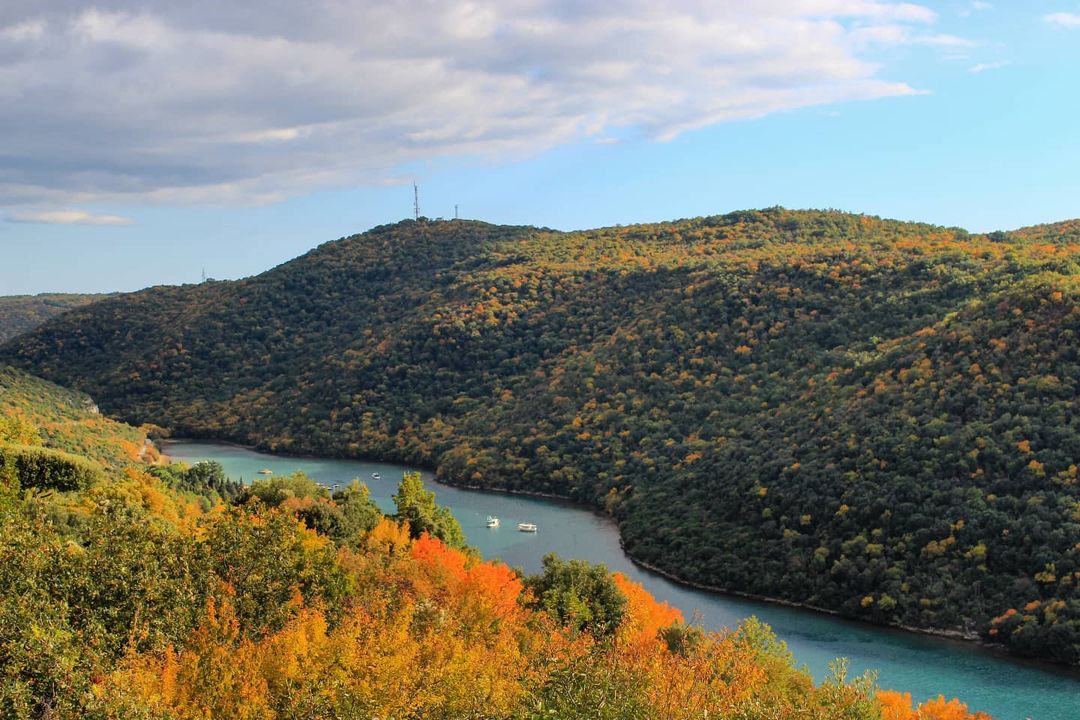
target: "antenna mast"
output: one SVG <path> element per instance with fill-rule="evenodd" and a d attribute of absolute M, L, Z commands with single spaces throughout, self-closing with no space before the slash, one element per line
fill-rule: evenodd
<path fill-rule="evenodd" d="M 459 205 L 455 204 L 455 211 L 454 216 L 455 220 L 458 219 L 459 219 L 458 208 L 458 206 Z"/>
<path fill-rule="evenodd" d="M 420 216 L 420 211 L 418 191 L 418 187 L 414 180 L 413 187 L 414 185 L 414 219 L 418 221 Z"/>

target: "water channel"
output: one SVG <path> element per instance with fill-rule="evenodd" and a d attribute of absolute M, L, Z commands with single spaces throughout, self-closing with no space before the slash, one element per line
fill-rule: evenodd
<path fill-rule="evenodd" d="M 909 691 L 917 701 L 940 695 L 961 698 L 971 709 L 989 712 L 998 720 L 1080 720 L 1080 675 L 1006 658 L 974 644 L 929 637 L 842 620 L 822 614 L 691 589 L 635 566 L 621 550 L 616 527 L 608 519 L 569 504 L 534 497 L 465 490 L 435 483 L 429 472 L 423 478 L 436 492 L 436 501 L 450 507 L 464 529 L 469 544 L 479 549 L 485 558 L 496 558 L 531 573 L 539 570 L 546 552 L 603 564 L 644 584 L 655 597 L 681 609 L 687 619 L 694 619 L 708 629 L 731 627 L 752 614 L 769 624 L 801 663 L 819 680 L 829 673 L 829 663 L 840 656 L 848 659 L 850 677 L 873 669 L 880 687 Z M 250 482 L 262 468 L 279 475 L 301 470 L 324 485 L 339 486 L 359 477 L 370 489 L 373 498 L 385 512 L 394 510 L 391 498 L 405 468 L 398 465 L 362 461 L 274 456 L 235 446 L 200 442 L 169 442 L 164 449 L 171 458 L 191 463 L 201 460 L 220 461 L 229 477 Z M 536 523 L 536 534 L 517 531 L 518 522 Z M 500 518 L 499 528 L 484 527 L 488 515 Z"/>

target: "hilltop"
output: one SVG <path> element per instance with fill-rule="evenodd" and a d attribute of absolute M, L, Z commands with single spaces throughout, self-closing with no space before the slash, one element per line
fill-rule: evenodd
<path fill-rule="evenodd" d="M 567 233 L 466 221 L 407 221 L 338 240 L 251 279 L 144 290 L 75 309 L 0 348 L 0 358 L 95 396 L 106 413 L 131 422 L 155 422 L 183 434 L 248 442 L 268 450 L 376 457 L 429 465 L 450 482 L 555 494 L 594 505 L 616 516 L 630 555 L 688 581 L 827 608 L 871 621 L 983 637 L 1025 654 L 1080 664 L 1080 431 L 1076 403 L 1080 238 L 1073 223 L 981 235 L 955 229 L 841 213 L 773 209 L 670 222 Z"/>

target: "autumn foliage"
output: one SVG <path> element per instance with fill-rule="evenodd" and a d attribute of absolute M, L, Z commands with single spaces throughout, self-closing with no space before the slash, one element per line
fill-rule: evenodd
<path fill-rule="evenodd" d="M 99 478 L 92 486 L 45 494 L 21 494 L 18 475 L 0 467 L 0 717 L 175 720 L 320 718 L 469 719 L 607 718 L 614 720 L 725 717 L 801 720 L 864 719 L 956 720 L 973 718 L 959 702 L 931 701 L 912 711 L 909 696 L 877 692 L 869 680 L 835 677 L 816 686 L 767 627 L 752 618 L 733 630 L 710 634 L 687 624 L 678 610 L 656 600 L 638 583 L 595 566 L 548 556 L 543 575 L 530 577 L 424 532 L 414 538 L 407 521 L 378 516 L 359 482 L 332 493 L 300 474 L 245 488 L 226 505 L 211 467 L 190 475 L 134 465 Z M 34 426 L 8 422 L 20 439 Z M 332 516 L 331 533 L 317 529 Z M 182 483 L 181 492 L 161 478 Z"/>
<path fill-rule="evenodd" d="M 671 718 L 725 717 L 764 710 L 770 718 L 882 717 L 891 720 L 961 720 L 979 718 L 958 702 L 930 701 L 911 711 L 909 694 L 880 693 L 876 699 L 869 684 L 832 681 L 816 687 L 804 673 L 795 670 L 781 643 L 754 620 L 732 632 L 703 635 L 692 645 L 673 651 L 661 631 L 683 621 L 680 612 L 654 600 L 640 585 L 618 574 L 614 580 L 627 599 L 627 616 L 613 637 L 601 642 L 587 634 L 567 635 L 542 614 L 522 608 L 522 581 L 505 565 L 482 561 L 425 534 L 413 542 L 387 520 L 372 532 L 373 539 L 367 552 L 340 551 L 356 585 L 354 598 L 334 623 L 322 608 L 304 606 L 297 596 L 290 620 L 278 631 L 254 636 L 246 632 L 234 609 L 235 591 L 225 587 L 207 601 L 202 621 L 186 636 L 181 649 L 170 645 L 153 652 L 127 655 L 92 687 L 106 718 L 141 712 L 149 717 L 258 719 L 316 717 L 443 718 L 530 718 L 553 717 Z"/>
<path fill-rule="evenodd" d="M 892 691 L 880 691 L 878 697 L 882 711 L 882 720 L 989 720 L 990 716 L 980 712 L 969 714 L 967 706 L 956 699 L 947 701 L 942 696 L 927 701 L 913 708 L 911 694 Z"/>
<path fill-rule="evenodd" d="M 89 390 L 109 414 L 161 424 L 180 434 L 245 442 L 266 450 L 391 460 L 430 467 L 449 482 L 557 495 L 593 505 L 615 517 L 628 555 L 688 581 L 825 608 L 870 622 L 949 631 L 1002 644 L 1017 653 L 1080 666 L 1080 353 L 1080 239 L 1075 222 L 988 234 L 837 212 L 771 208 L 668 222 L 565 232 L 464 221 L 406 221 L 323 245 L 302 257 L 246 280 L 147 289 L 82 306 L 0 346 L 0 358 L 53 381 Z M 413 539 L 425 530 L 455 545 L 453 525 L 416 504 L 410 527 Z M 315 503 L 307 519 L 328 528 L 337 514 Z M 47 429 L 59 436 L 66 425 L 49 419 Z M 139 450 L 118 437 L 121 452 Z"/>

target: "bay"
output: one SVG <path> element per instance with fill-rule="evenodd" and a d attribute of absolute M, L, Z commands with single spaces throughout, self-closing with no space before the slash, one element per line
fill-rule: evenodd
<path fill-rule="evenodd" d="M 422 472 L 425 482 L 436 491 L 437 502 L 450 507 L 464 529 L 468 542 L 489 559 L 500 559 L 531 574 L 540 570 L 543 556 L 549 552 L 602 564 L 643 584 L 655 597 L 681 609 L 685 616 L 710 630 L 733 626 L 752 614 L 768 624 L 785 641 L 800 665 L 804 665 L 819 681 L 828 675 L 830 663 L 841 656 L 847 659 L 849 677 L 873 670 L 881 687 L 911 692 L 917 701 L 941 695 L 961 698 L 973 710 L 988 712 L 999 720 L 1080 720 L 1080 674 L 1012 659 L 973 644 L 872 626 L 809 611 L 703 591 L 679 585 L 633 564 L 620 547 L 617 528 L 609 519 L 567 503 L 528 496 L 467 490 L 436 483 L 430 473 Z M 230 477 L 250 482 L 265 468 L 280 476 L 300 469 L 319 482 L 335 488 L 357 477 L 369 487 L 373 498 L 386 513 L 393 510 L 392 496 L 406 467 L 389 463 L 268 455 L 233 445 L 173 441 L 163 448 L 171 458 L 191 463 L 206 459 L 220 462 Z M 519 522 L 536 523 L 538 533 L 521 533 L 515 528 Z M 499 528 L 484 527 L 488 515 L 500 518 Z"/>

